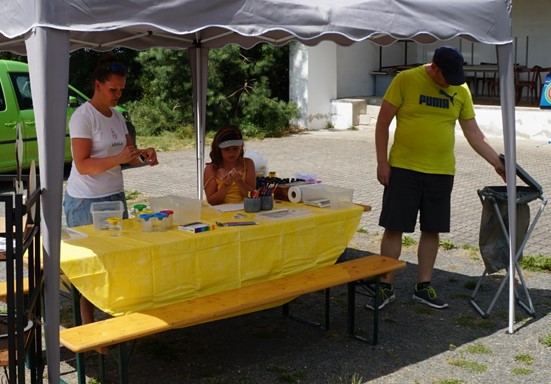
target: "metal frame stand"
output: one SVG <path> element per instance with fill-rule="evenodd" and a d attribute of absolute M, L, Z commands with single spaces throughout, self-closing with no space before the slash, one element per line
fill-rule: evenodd
<path fill-rule="evenodd" d="M 518 262 L 524 248 L 542 213 L 544 208 L 547 203 L 547 199 L 540 193 L 537 197 L 543 201 L 527 231 L 521 244 L 517 247 L 517 251 L 515 255 L 515 260 L 514 267 L 519 276 L 520 284 L 524 293 L 526 302 L 522 301 L 516 288 L 514 290 L 515 300 L 520 307 L 526 311 L 528 315 L 535 317 L 536 313 L 522 272 Z M 505 285 L 512 275 L 509 267 L 506 274 L 503 278 L 494 296 L 485 311 L 476 301 L 476 296 L 485 277 L 489 275 L 487 268 L 479 278 L 470 300 L 471 304 L 478 313 L 484 318 L 488 318 L 493 308 Z M 509 234 L 499 210 L 496 198 L 492 196 L 485 197 L 490 200 L 492 204 L 503 234 L 509 242 Z M 483 197 L 481 191 L 477 191 L 482 203 Z"/>
<path fill-rule="evenodd" d="M 6 251 L 2 253 L 5 258 L 7 292 L 6 300 L 7 306 L 8 347 L 7 366 L 5 371 L 8 376 L 9 383 L 26 383 L 26 373 L 30 374 L 30 383 L 42 382 L 44 363 L 42 352 L 42 298 L 43 278 L 40 259 L 41 253 L 40 230 L 40 190 L 35 190 L 24 203 L 24 196 L 20 193 L 0 195 L 0 203 L 4 205 L 5 210 L 6 244 Z M 12 176 L 6 175 L 0 175 L 0 181 L 12 180 Z M 28 280 L 28 292 L 24 292 L 24 285 L 25 273 Z M 29 320 L 32 326 L 27 330 Z"/>

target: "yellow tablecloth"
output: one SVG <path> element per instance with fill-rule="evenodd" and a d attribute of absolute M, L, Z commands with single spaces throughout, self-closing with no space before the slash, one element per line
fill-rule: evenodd
<path fill-rule="evenodd" d="M 175 227 L 165 232 L 142 233 L 140 223 L 129 220 L 124 220 L 122 237 L 111 237 L 108 231 L 94 231 L 93 225 L 73 228 L 89 236 L 80 240 L 61 241 L 61 269 L 75 287 L 98 308 L 110 314 L 115 315 L 166 305 L 179 300 L 206 295 L 255 283 L 334 263 L 346 248 L 358 226 L 363 209 L 355 205 L 341 209 L 318 208 L 284 202 L 276 204 L 274 208 L 293 208 L 308 209 L 310 214 L 285 220 L 270 220 L 260 219 L 249 213 L 243 221 L 257 220 L 258 225 L 234 227 L 218 227 L 214 230 L 196 234 L 180 231 Z M 239 221 L 234 218 L 235 212 L 227 212 L 218 217 L 217 221 Z"/>

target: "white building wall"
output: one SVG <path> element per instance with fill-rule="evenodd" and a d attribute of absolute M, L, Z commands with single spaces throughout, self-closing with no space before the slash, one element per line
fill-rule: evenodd
<path fill-rule="evenodd" d="M 289 123 L 301 128 L 307 128 L 308 104 L 308 58 L 309 52 L 307 47 L 298 43 L 290 43 L 289 60 L 289 99 L 297 104 L 299 111 L 299 117 Z"/>
<path fill-rule="evenodd" d="M 323 42 L 315 47 L 308 48 L 300 44 L 293 44 L 290 51 L 290 100 L 296 102 L 299 107 L 300 115 L 293 123 L 300 127 L 311 129 L 322 129 L 331 124 L 331 100 L 337 98 L 337 45 L 331 42 Z"/>
<path fill-rule="evenodd" d="M 337 64 L 337 98 L 357 97 L 370 96 L 373 94 L 374 84 L 373 78 L 370 74 L 371 68 L 378 65 L 379 47 L 371 43 L 365 41 L 356 43 L 348 47 L 337 46 L 338 59 Z"/>
<path fill-rule="evenodd" d="M 513 22 L 512 29 L 516 44 L 515 45 L 514 62 L 522 65 L 526 65 L 530 66 L 539 65 L 543 67 L 551 67 L 551 40 L 549 36 L 550 27 L 549 23 L 549 19 L 551 15 L 551 0 L 513 0 L 512 15 Z"/>

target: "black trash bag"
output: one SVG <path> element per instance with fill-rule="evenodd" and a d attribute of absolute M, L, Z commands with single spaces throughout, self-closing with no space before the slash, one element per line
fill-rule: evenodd
<path fill-rule="evenodd" d="M 504 234 L 491 198 L 484 198 L 482 204 L 483 206 L 479 236 L 479 246 L 481 255 L 488 273 L 493 273 L 509 267 L 509 246 L 508 241 Z M 527 203 L 516 203 L 517 210 L 516 247 L 517 252 L 527 232 L 530 219 L 530 209 Z M 505 225 L 507 232 L 509 231 L 507 200 L 495 199 L 497 203 L 498 209 Z M 522 260 L 522 252 L 519 256 L 518 261 Z"/>

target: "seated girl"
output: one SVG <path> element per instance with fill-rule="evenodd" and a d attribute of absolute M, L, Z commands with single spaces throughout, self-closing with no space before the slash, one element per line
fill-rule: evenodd
<path fill-rule="evenodd" d="M 211 162 L 206 164 L 204 172 L 204 188 L 208 203 L 212 205 L 216 205 L 226 203 L 238 203 L 243 202 L 243 198 L 256 189 L 256 175 L 254 163 L 252 159 L 244 157 L 244 142 L 240 130 L 235 126 L 227 126 L 220 129 L 216 134 L 213 140 L 210 154 Z"/>

